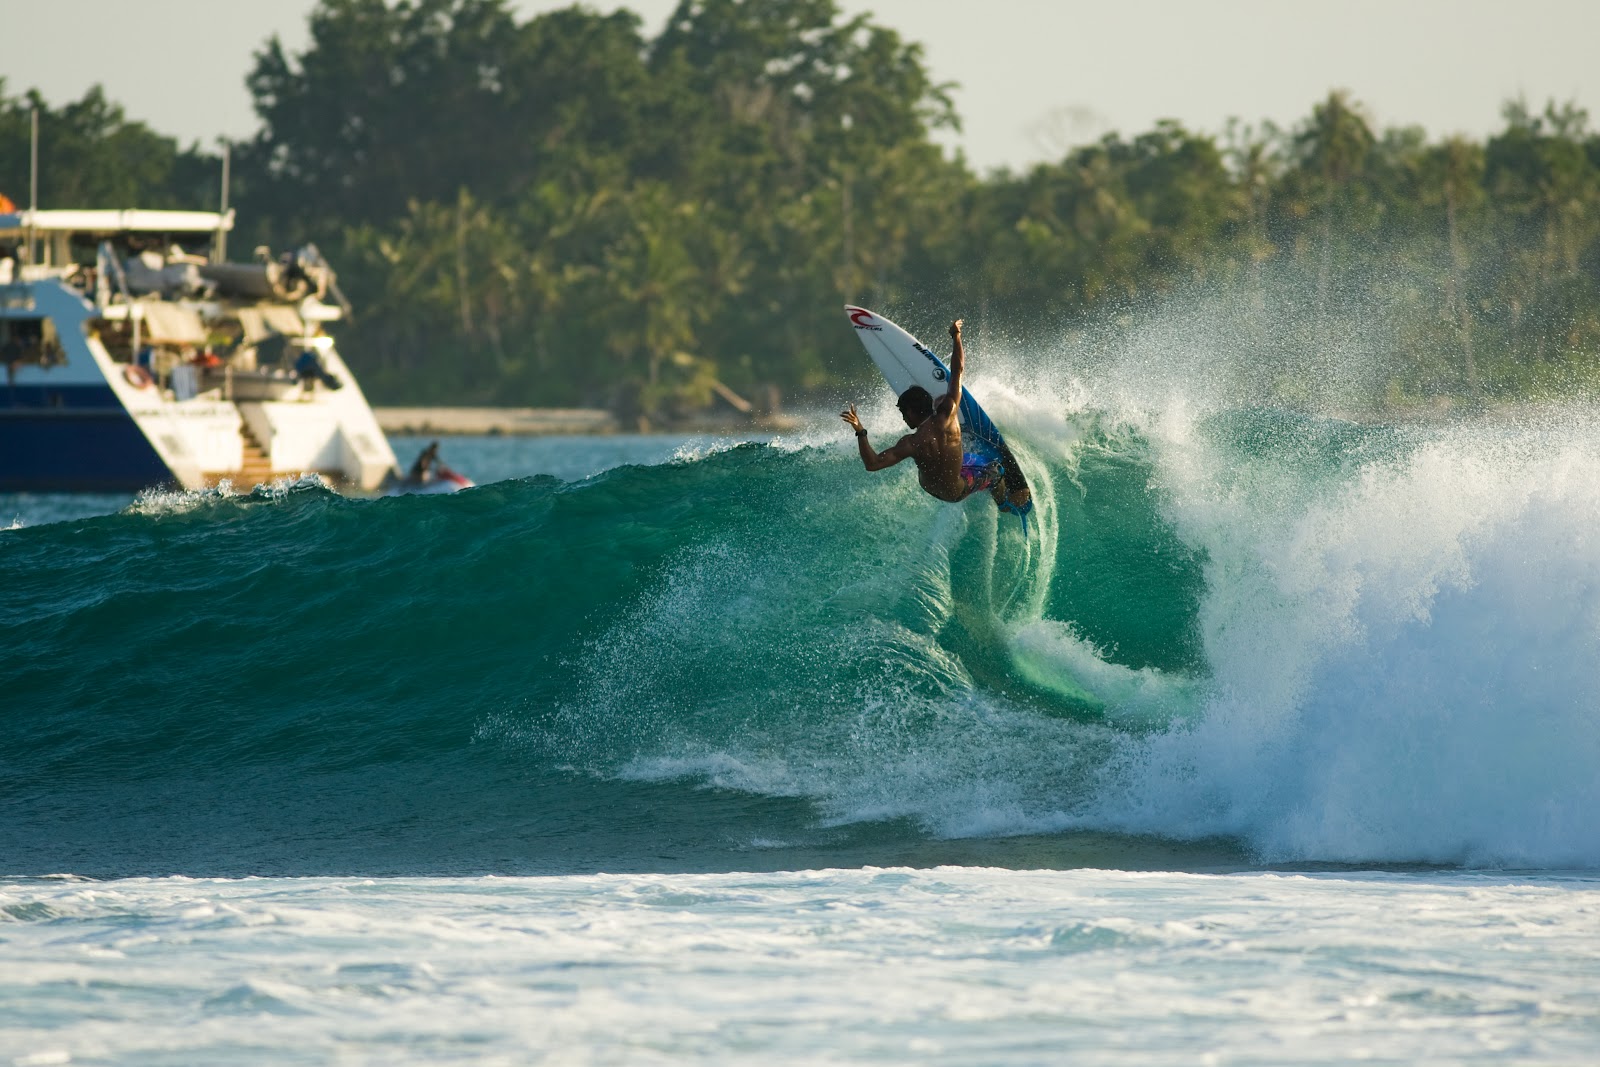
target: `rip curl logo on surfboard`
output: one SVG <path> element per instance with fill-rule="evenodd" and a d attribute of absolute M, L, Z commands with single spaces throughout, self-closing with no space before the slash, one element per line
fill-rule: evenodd
<path fill-rule="evenodd" d="M 865 309 L 855 308 L 850 310 L 849 317 L 855 329 L 881 331 L 882 327 L 872 322 L 872 313 Z"/>

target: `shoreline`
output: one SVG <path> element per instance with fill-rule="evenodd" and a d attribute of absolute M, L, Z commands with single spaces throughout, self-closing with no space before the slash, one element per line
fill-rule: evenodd
<path fill-rule="evenodd" d="M 792 416 L 777 415 L 750 417 L 699 418 L 635 428 L 624 427 L 612 412 L 604 409 L 577 408 L 423 407 L 372 407 L 381 430 L 386 434 L 425 436 L 600 436 L 634 432 L 689 433 L 785 432 L 797 428 L 802 421 Z"/>

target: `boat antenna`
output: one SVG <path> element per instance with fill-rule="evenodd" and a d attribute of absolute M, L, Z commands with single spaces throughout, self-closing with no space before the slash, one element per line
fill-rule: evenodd
<path fill-rule="evenodd" d="M 27 231 L 27 257 L 30 264 L 36 262 L 35 233 L 35 221 L 38 208 L 38 163 L 39 117 L 38 108 L 35 104 L 31 111 L 30 168 L 30 207 Z"/>
<path fill-rule="evenodd" d="M 224 138 L 222 145 L 220 205 L 218 226 L 214 238 L 214 262 L 221 263 L 226 262 L 226 218 L 229 208 L 229 198 L 231 155 L 231 143 Z"/>

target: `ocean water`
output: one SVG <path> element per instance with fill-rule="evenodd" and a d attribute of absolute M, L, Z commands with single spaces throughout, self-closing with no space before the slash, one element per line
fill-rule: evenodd
<path fill-rule="evenodd" d="M 455 496 L 350 499 L 306 481 L 239 491 L 0 499 L 0 1064 L 897 1062 L 1092 1063 L 1595 1062 L 1600 1034 L 1600 423 L 1582 406 L 1399 427 L 1092 387 L 1049 396 L 1000 375 L 973 383 L 1031 471 L 1039 506 L 1031 538 L 982 500 L 949 507 L 922 496 L 909 469 L 868 476 L 836 421 L 764 439 L 444 439 L 443 459 L 481 484 Z M 881 437 L 895 425 L 887 400 L 864 413 Z M 404 463 L 426 442 L 395 441 Z"/>

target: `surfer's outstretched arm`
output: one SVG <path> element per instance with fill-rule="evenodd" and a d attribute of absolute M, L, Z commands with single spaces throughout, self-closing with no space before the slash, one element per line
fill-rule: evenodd
<path fill-rule="evenodd" d="M 965 358 L 962 334 L 963 319 L 955 319 L 949 329 L 953 344 L 949 381 L 946 395 L 955 406 L 959 406 L 962 390 Z"/>
<path fill-rule="evenodd" d="M 871 471 L 886 469 L 912 456 L 914 452 L 914 435 L 907 435 L 884 452 L 878 452 L 873 449 L 868 439 L 867 432 L 860 422 L 854 404 L 850 404 L 845 411 L 841 413 L 841 418 L 854 429 L 860 455 L 866 470 Z"/>

